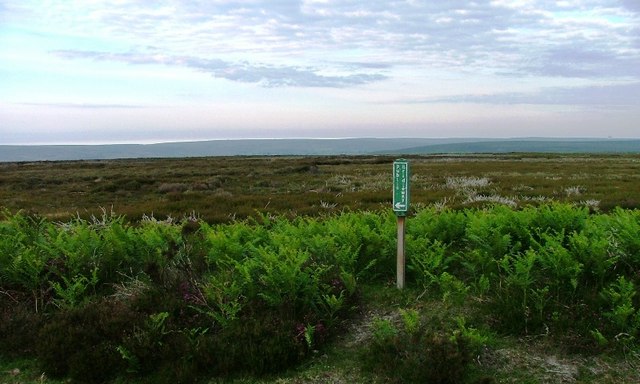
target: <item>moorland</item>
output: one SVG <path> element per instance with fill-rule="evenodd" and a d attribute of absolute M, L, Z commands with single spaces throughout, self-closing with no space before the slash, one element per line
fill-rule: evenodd
<path fill-rule="evenodd" d="M 152 383 L 166 382 L 311 383 L 632 383 L 639 382 L 640 288 L 640 155 L 548 154 L 410 156 L 412 205 L 407 222 L 407 288 L 399 291 L 395 285 L 395 218 L 391 210 L 391 156 L 233 157 L 1 163 L 0 170 L 0 383 L 69 382 Z"/>
<path fill-rule="evenodd" d="M 194 213 L 207 222 L 222 222 L 254 216 L 259 212 L 293 216 L 300 215 L 316 215 L 347 210 L 377 210 L 389 207 L 391 199 L 391 164 L 394 158 L 389 156 L 373 156 L 265 157 L 255 156 L 198 158 L 0 163 L 0 205 L 11 212 L 22 210 L 56 220 L 99 215 L 104 208 L 135 221 L 148 214 L 163 219 L 167 217 L 180 218 Z M 635 208 L 640 207 L 640 155 L 604 155 L 507 154 L 503 155 L 444 155 L 410 156 L 412 201 L 416 207 L 436 204 L 453 208 L 477 207 L 486 204 L 500 203 L 514 207 L 538 204 L 551 201 L 575 203 L 606 211 L 614 207 Z"/>

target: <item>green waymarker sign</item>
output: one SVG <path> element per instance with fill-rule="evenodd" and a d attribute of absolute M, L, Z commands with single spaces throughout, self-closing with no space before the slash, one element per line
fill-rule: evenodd
<path fill-rule="evenodd" d="M 403 159 L 399 159 L 393 162 L 393 209 L 397 216 L 405 216 L 409 210 L 410 200 L 410 188 L 409 184 L 410 176 L 409 164 L 407 160 Z"/>

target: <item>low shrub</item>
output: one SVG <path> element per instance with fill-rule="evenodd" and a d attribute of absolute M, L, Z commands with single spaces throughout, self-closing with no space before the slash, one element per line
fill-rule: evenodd
<path fill-rule="evenodd" d="M 473 353 L 472 341 L 465 332 L 456 329 L 455 324 L 449 324 L 441 319 L 433 318 L 426 319 L 413 310 L 400 311 L 400 317 L 394 321 L 387 319 L 376 319 L 373 323 L 373 337 L 362 357 L 364 367 L 388 378 L 391 382 L 404 383 L 423 383 L 446 384 L 460 383 L 464 381 L 470 370 Z"/>
<path fill-rule="evenodd" d="M 304 337 L 300 337 L 299 331 L 305 332 L 297 327 L 296 321 L 281 311 L 264 309 L 255 311 L 234 321 L 223 329 L 204 338 L 204 342 L 196 348 L 196 358 L 202 369 L 218 376 L 224 377 L 240 373 L 247 373 L 258 375 L 277 372 L 292 366 L 300 361 L 306 356 L 309 350 Z"/>
<path fill-rule="evenodd" d="M 129 333 L 133 330 L 137 322 L 137 315 L 122 303 L 110 300 L 98 300 L 79 307 L 54 313 L 40 330 L 36 346 L 38 360 L 44 372 L 52 377 L 66 377 L 83 382 L 104 382 L 122 372 L 124 363 L 117 350 L 119 342 Z"/>
<path fill-rule="evenodd" d="M 33 310 L 32 306 L 28 303 L 23 303 L 0 299 L 0 355 L 11 357 L 26 357 L 35 354 L 35 346 L 38 339 L 38 331 L 42 325 L 43 321 L 42 317 Z"/>

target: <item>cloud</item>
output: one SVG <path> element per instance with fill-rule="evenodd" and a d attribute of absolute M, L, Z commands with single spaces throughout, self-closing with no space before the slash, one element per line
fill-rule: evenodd
<path fill-rule="evenodd" d="M 247 62 L 233 63 L 218 59 L 207 59 L 185 56 L 172 56 L 132 53 L 134 52 L 121 53 L 69 50 L 51 51 L 56 56 L 69 59 L 90 59 L 100 61 L 114 61 L 137 65 L 150 64 L 181 66 L 209 73 L 215 77 L 243 83 L 256 83 L 266 87 L 278 87 L 282 86 L 301 87 L 325 87 L 340 88 L 360 85 L 383 80 L 388 77 L 377 73 L 352 73 L 341 75 L 328 75 L 318 74 L 318 69 L 292 66 L 280 66 L 261 64 L 252 64 Z M 379 68 L 375 64 L 372 68 Z M 366 67 L 364 64 L 359 67 Z"/>
<path fill-rule="evenodd" d="M 425 103 L 469 103 L 492 104 L 523 104 L 556 105 L 613 108 L 632 108 L 637 109 L 640 105 L 640 82 L 603 86 L 569 87 L 548 87 L 536 92 L 526 93 L 502 93 L 482 95 L 462 95 L 436 99 L 419 101 Z"/>
<path fill-rule="evenodd" d="M 640 2 L 639 2 L 636 0 L 621 0 L 622 5 L 628 9 L 632 11 L 640 13 Z"/>
<path fill-rule="evenodd" d="M 38 103 L 23 102 L 15 104 L 28 106 L 45 107 L 62 108 L 85 109 L 138 109 L 147 108 L 146 106 L 134 104 L 107 104 L 85 103 Z"/>
<path fill-rule="evenodd" d="M 369 69 L 409 64 L 417 68 L 442 68 L 501 73 L 516 71 L 522 74 L 574 77 L 601 77 L 607 68 L 601 66 L 602 56 L 587 57 L 584 53 L 592 49 L 610 60 L 609 68 L 615 73 L 621 73 L 632 64 L 639 68 L 638 21 L 636 0 L 526 1 L 487 0 L 415 1 L 327 1 L 311 0 L 181 1 L 159 6 L 155 2 L 122 0 L 117 3 L 98 1 L 76 5 L 89 18 L 73 17 L 80 12 L 67 5 L 58 5 L 47 13 L 52 20 L 66 20 L 67 27 L 76 34 L 97 34 L 116 41 L 135 41 L 138 45 L 129 48 L 139 51 L 139 46 L 155 46 L 168 56 L 215 57 L 230 63 L 246 60 L 262 71 L 265 84 L 307 84 L 321 84 L 323 78 L 318 71 L 305 68 L 323 66 L 344 70 L 343 62 L 370 63 Z M 379 79 L 381 74 L 346 74 L 346 84 Z M 272 76 L 277 72 L 285 72 L 291 68 L 292 76 L 279 81 Z M 560 55 L 568 47 L 582 58 Z M 327 84 L 342 84 L 341 78 L 327 77 Z M 292 59 L 303 64 L 295 67 L 288 64 Z"/>
<path fill-rule="evenodd" d="M 640 77 L 640 61 L 636 55 L 615 55 L 611 52 L 604 51 L 585 45 L 568 45 L 550 49 L 541 56 L 537 63 L 531 66 L 519 68 L 521 71 L 532 74 L 556 77 L 591 78 Z"/>
<path fill-rule="evenodd" d="M 275 67 L 263 65 L 261 66 L 247 64 L 243 66 L 228 66 L 224 68 L 210 71 L 215 77 L 224 78 L 228 80 L 250 83 L 258 83 L 268 87 L 290 86 L 307 87 L 326 87 L 341 88 L 351 86 L 360 85 L 377 81 L 384 80 L 386 76 L 379 74 L 354 74 L 339 76 L 318 75 L 311 70 L 300 69 L 293 67 Z M 207 71 L 208 67 L 198 68 Z"/>
<path fill-rule="evenodd" d="M 235 82 L 257 84 L 264 87 L 318 87 L 345 88 L 390 80 L 426 77 L 435 72 L 456 76 L 496 78 L 510 84 L 516 79 L 585 79 L 594 82 L 640 80 L 640 6 L 636 0 L 619 0 L 511 1 L 505 0 L 395 1 L 269 0 L 211 1 L 189 0 L 174 2 L 120 0 L 116 3 L 104 0 L 76 3 L 59 2 L 47 7 L 38 7 L 25 0 L 23 8 L 42 19 L 42 25 L 53 25 L 74 38 L 86 36 L 106 44 L 57 46 L 52 52 L 57 56 L 72 60 L 87 59 L 135 64 L 178 66 L 210 74 L 215 77 Z M 26 13 L 13 10 L 12 14 L 18 15 Z"/>

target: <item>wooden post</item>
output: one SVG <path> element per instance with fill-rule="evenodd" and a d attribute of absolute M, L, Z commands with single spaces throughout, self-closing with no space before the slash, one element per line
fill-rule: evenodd
<path fill-rule="evenodd" d="M 410 169 L 409 162 L 405 159 L 399 159 L 393 162 L 393 209 L 397 217 L 397 285 L 398 289 L 403 289 L 405 285 L 405 222 L 410 204 Z"/>
<path fill-rule="evenodd" d="M 397 289 L 403 289 L 405 284 L 405 222 L 406 216 L 398 216 L 397 219 Z"/>

